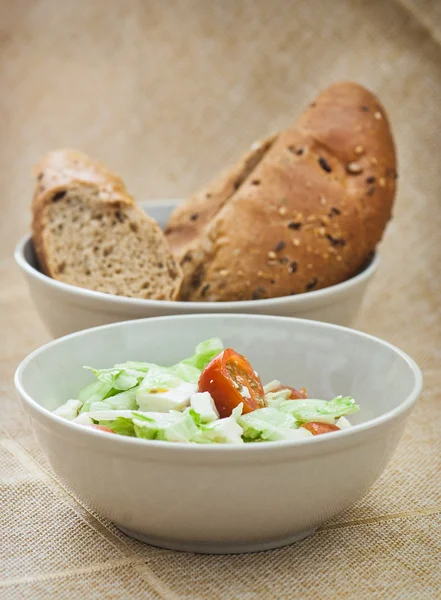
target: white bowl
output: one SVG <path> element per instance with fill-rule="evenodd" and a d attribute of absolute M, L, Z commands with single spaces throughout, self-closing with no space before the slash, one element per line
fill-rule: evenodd
<path fill-rule="evenodd" d="M 44 323 L 52 335 L 56 337 L 87 328 L 130 319 L 183 314 L 212 313 L 247 313 L 297 317 L 334 323 L 342 325 L 351 325 L 361 305 L 368 282 L 378 267 L 379 261 L 378 252 L 364 270 L 349 280 L 328 288 L 292 296 L 240 302 L 178 302 L 138 299 L 113 295 L 92 291 L 60 282 L 50 278 L 39 271 L 31 239 L 28 235 L 18 243 L 15 252 L 15 259 L 25 276 L 35 305 Z M 170 214 L 178 202 L 144 203 L 144 208 L 163 228 L 167 222 Z"/>
<path fill-rule="evenodd" d="M 407 418 L 421 391 L 422 379 L 419 368 L 408 356 L 388 343 L 362 333 L 325 323 L 269 316 L 224 314 L 179 316 L 124 322 L 77 333 L 54 341 L 35 351 L 22 362 L 15 375 L 15 384 L 41 445 L 55 472 L 78 497 L 129 535 L 158 546 L 195 552 L 228 553 L 256 551 L 283 546 L 311 534 L 322 524 L 350 506 L 366 493 L 384 469 L 397 445 Z M 328 399 L 340 394 L 354 395 L 362 410 L 351 417 L 354 428 L 301 441 L 263 442 L 258 444 L 209 446 L 144 440 L 112 435 L 70 423 L 49 412 L 74 394 L 90 380 L 90 374 L 80 367 L 87 364 L 102 368 L 127 360 L 143 360 L 168 365 L 192 354 L 197 343 L 211 336 L 220 336 L 226 344 L 247 356 L 265 383 L 275 377 L 288 385 L 307 388 L 311 396 Z"/>

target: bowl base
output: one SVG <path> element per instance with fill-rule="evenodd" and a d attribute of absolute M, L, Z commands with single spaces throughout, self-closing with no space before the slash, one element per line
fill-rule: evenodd
<path fill-rule="evenodd" d="M 237 554 L 259 552 L 279 548 L 301 540 L 315 533 L 316 528 L 303 531 L 298 533 L 261 542 L 245 543 L 212 542 L 180 541 L 175 541 L 153 536 L 145 535 L 115 524 L 119 530 L 130 537 L 153 546 L 170 550 L 201 554 Z"/>

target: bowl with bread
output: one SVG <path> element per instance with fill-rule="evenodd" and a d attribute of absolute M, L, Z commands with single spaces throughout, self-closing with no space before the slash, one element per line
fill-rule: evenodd
<path fill-rule="evenodd" d="M 128 321 L 82 331 L 50 342 L 27 357 L 18 368 L 14 382 L 45 454 L 58 477 L 81 501 L 118 526 L 122 531 L 145 542 L 172 549 L 212 553 L 249 552 L 283 546 L 313 533 L 319 526 L 353 504 L 368 491 L 390 460 L 421 390 L 421 373 L 413 360 L 388 343 L 358 331 L 315 321 L 258 315 L 217 314 L 176 316 Z M 211 405 L 202 406 L 204 396 L 213 399 L 221 419 L 210 419 Z M 291 399 L 291 386 L 297 388 L 307 400 Z M 251 407 L 251 401 L 258 396 L 268 406 Z M 312 416 L 316 429 L 303 427 Z M 160 379 L 167 389 L 151 389 Z M 219 353 L 228 363 L 217 368 Z"/>
<path fill-rule="evenodd" d="M 54 336 L 119 320 L 176 314 L 235 312 L 295 316 L 350 325 L 360 306 L 368 282 L 378 265 L 378 247 L 392 212 L 397 177 L 394 141 L 385 110 L 373 93 L 353 82 L 333 84 L 313 101 L 292 126 L 252 145 L 238 160 L 197 193 L 178 203 L 136 204 L 121 179 L 102 164 L 75 150 L 61 150 L 48 153 L 35 168 L 36 184 L 32 205 L 32 236 L 17 244 L 16 259 L 24 273 L 32 296 L 44 322 Z"/>

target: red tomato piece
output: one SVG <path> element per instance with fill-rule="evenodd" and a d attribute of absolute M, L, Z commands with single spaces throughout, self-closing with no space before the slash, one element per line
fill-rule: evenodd
<path fill-rule="evenodd" d="M 85 425 L 88 427 L 96 429 L 102 431 L 114 434 L 115 432 L 111 429 L 110 428 L 103 425 L 95 424 L 91 424 L 93 425 Z"/>
<path fill-rule="evenodd" d="M 340 430 L 340 428 L 334 424 L 318 422 L 310 422 L 304 424 L 301 426 L 309 431 L 314 435 L 318 435 Z"/>
<path fill-rule="evenodd" d="M 275 390 L 271 390 L 274 392 L 282 390 L 287 389 L 291 391 L 291 394 L 289 398 L 290 400 L 299 399 L 307 399 L 307 392 L 305 388 L 302 388 L 299 390 L 289 386 L 282 385 Z"/>
<path fill-rule="evenodd" d="M 198 392 L 210 392 L 221 418 L 230 416 L 234 408 L 243 402 L 243 413 L 248 413 L 266 406 L 262 382 L 251 366 L 247 359 L 229 347 L 218 355 L 206 366 L 199 379 Z"/>

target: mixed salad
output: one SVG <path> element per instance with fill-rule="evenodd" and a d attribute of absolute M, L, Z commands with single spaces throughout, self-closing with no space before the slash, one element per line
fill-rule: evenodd
<path fill-rule="evenodd" d="M 331 400 L 309 399 L 305 389 L 296 390 L 275 380 L 263 386 L 258 374 L 244 357 L 230 348 L 224 349 L 221 339 L 213 338 L 198 345 L 194 355 L 170 367 L 163 367 L 152 363 L 128 361 L 108 369 L 99 370 L 89 367 L 97 379 L 53 412 L 57 415 L 80 425 L 95 428 L 109 433 L 154 440 L 207 444 L 222 443 L 238 444 L 282 440 L 294 440 L 345 429 L 352 426 L 346 416 L 360 410 L 353 398 L 339 396 Z"/>

